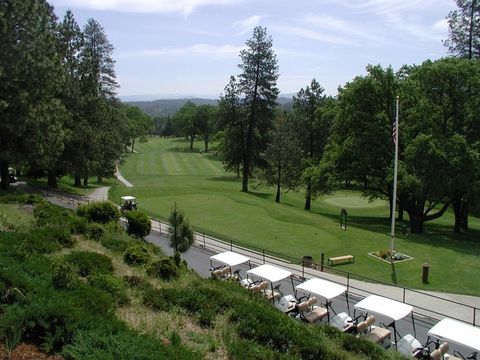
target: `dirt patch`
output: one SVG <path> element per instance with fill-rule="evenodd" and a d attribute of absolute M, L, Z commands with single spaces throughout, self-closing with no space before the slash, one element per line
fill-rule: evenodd
<path fill-rule="evenodd" d="M 21 210 L 28 214 L 33 215 L 34 209 L 35 207 L 32 205 L 30 204 L 26 204 L 21 206 Z"/>
<path fill-rule="evenodd" d="M 9 356 L 6 348 L 2 345 L 0 345 L 0 360 L 62 360 L 63 358 L 59 355 L 49 355 L 42 352 L 39 348 L 34 345 L 28 344 L 22 344 L 18 345 Z"/>

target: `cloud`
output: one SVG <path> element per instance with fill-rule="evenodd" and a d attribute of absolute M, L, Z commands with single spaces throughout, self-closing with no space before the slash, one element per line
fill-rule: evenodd
<path fill-rule="evenodd" d="M 233 24 L 234 28 L 238 28 L 241 30 L 236 34 L 238 35 L 242 35 L 253 30 L 254 27 L 258 25 L 263 16 L 258 15 L 254 15 L 252 16 L 247 18 L 243 20 L 237 21 Z"/>
<path fill-rule="evenodd" d="M 442 28 L 441 21 L 438 21 L 431 26 L 419 23 L 414 17 L 407 17 L 399 15 L 389 14 L 387 17 L 386 23 L 391 27 L 398 30 L 396 33 L 400 35 L 404 34 L 408 34 L 416 38 L 421 41 L 426 42 L 434 41 L 435 42 L 439 42 L 445 37 L 446 33 L 447 27 Z"/>
<path fill-rule="evenodd" d="M 379 37 L 363 29 L 361 25 L 356 23 L 348 22 L 338 18 L 332 17 L 331 15 L 323 14 L 318 15 L 307 15 L 305 19 L 306 22 L 317 27 L 327 30 L 327 31 L 340 33 L 350 38 L 354 37 L 373 42 L 380 42 L 381 40 Z"/>
<path fill-rule="evenodd" d="M 355 45 L 355 43 L 344 37 L 334 36 L 322 33 L 312 30 L 300 27 L 295 26 L 273 25 L 269 27 L 278 33 L 305 38 L 331 44 L 340 45 Z"/>
<path fill-rule="evenodd" d="M 432 3 L 436 0 L 350 0 L 345 3 L 348 7 L 356 9 L 360 9 L 379 14 L 386 14 L 395 13 L 399 11 L 407 9 L 427 7 L 432 6 Z"/>
<path fill-rule="evenodd" d="M 108 10 L 124 12 L 151 13 L 158 13 L 179 12 L 187 15 L 193 12 L 196 8 L 209 5 L 227 5 L 237 3 L 243 0 L 55 0 L 54 5 L 61 5 L 76 8 L 84 8 L 98 10 Z"/>
<path fill-rule="evenodd" d="M 245 46 L 224 45 L 196 44 L 191 46 L 181 47 L 167 47 L 155 49 L 144 50 L 133 52 L 119 54 L 119 57 L 127 58 L 128 57 L 142 57 L 146 56 L 159 57 L 182 56 L 202 55 L 214 58 L 225 58 L 237 56 L 244 47 Z"/>

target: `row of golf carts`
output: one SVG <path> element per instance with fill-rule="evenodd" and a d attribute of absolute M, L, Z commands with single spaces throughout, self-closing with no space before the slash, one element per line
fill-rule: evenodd
<path fill-rule="evenodd" d="M 392 345 L 406 357 L 420 359 L 464 359 L 475 360 L 480 349 L 480 328 L 468 325 L 462 322 L 446 318 L 442 320 L 429 330 L 426 344 L 421 344 L 416 338 L 416 329 L 412 306 L 377 295 L 370 295 L 354 305 L 353 317 L 350 316 L 350 306 L 347 288 L 334 282 L 317 278 L 309 279 L 295 286 L 292 273 L 279 267 L 267 264 L 252 268 L 249 257 L 229 251 L 215 255 L 210 258 L 211 274 L 214 279 L 235 279 L 252 293 L 262 294 L 279 310 L 301 321 L 312 324 L 324 322 L 342 331 L 374 342 L 387 348 Z M 413 334 L 407 334 L 402 337 L 397 330 L 396 322 L 411 316 Z M 345 298 L 347 312 L 336 312 L 332 305 L 333 300 Z M 283 294 L 280 283 L 291 282 L 293 294 Z M 241 271 L 247 265 L 246 276 L 242 278 Z M 462 350 L 465 354 L 455 349 L 449 349 L 450 345 Z"/>

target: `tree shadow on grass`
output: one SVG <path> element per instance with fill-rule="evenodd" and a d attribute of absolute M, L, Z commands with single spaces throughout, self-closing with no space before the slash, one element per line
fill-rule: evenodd
<path fill-rule="evenodd" d="M 391 275 L 391 279 L 394 284 L 398 284 L 398 281 L 396 272 L 395 267 L 395 265 L 392 261 L 391 265 L 392 271 Z"/>
<path fill-rule="evenodd" d="M 196 148 L 193 148 L 191 151 L 189 146 L 185 147 L 173 147 L 165 149 L 166 152 L 183 153 L 200 153 L 200 149 Z"/>
<path fill-rule="evenodd" d="M 238 178 L 235 176 L 221 176 L 217 177 L 214 177 L 206 179 L 210 181 L 227 182 L 240 182 L 240 178 Z"/>
<path fill-rule="evenodd" d="M 408 242 L 420 244 L 429 244 L 436 247 L 453 250 L 460 253 L 472 255 L 480 255 L 480 230 L 472 229 L 466 233 L 455 233 L 450 225 L 439 224 L 428 222 L 424 224 L 424 233 L 420 234 L 414 234 L 408 233 L 410 229 L 408 220 L 404 222 L 397 222 L 396 231 L 396 237 Z M 347 225 L 347 233 L 349 226 L 386 235 L 390 233 L 390 219 L 385 217 L 365 216 L 359 216 L 354 215 L 348 216 Z M 324 213 L 320 212 L 319 214 L 335 221 L 340 222 L 340 215 L 336 215 L 331 213 Z M 407 234 L 402 234 L 402 224 L 407 230 Z"/>

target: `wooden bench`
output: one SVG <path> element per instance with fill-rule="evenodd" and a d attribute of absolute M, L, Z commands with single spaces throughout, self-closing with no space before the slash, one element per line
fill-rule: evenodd
<path fill-rule="evenodd" d="M 352 255 L 344 255 L 346 256 L 330 257 L 328 259 L 328 265 L 332 266 L 334 265 L 348 263 L 354 263 L 355 261 L 355 257 Z"/>

